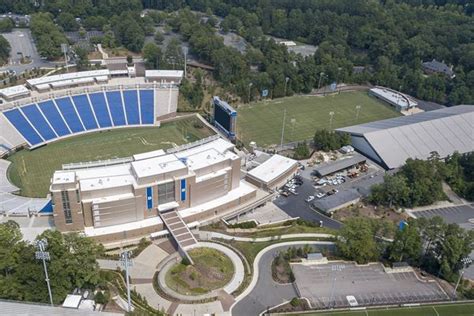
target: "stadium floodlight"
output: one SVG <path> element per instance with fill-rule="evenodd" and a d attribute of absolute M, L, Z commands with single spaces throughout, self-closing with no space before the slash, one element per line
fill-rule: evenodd
<path fill-rule="evenodd" d="M 356 121 L 358 121 L 359 117 L 359 115 L 361 107 L 362 106 L 358 105 L 355 107 L 356 111 Z"/>
<path fill-rule="evenodd" d="M 187 61 L 188 47 L 184 46 L 182 47 L 182 51 L 184 55 L 184 78 L 186 78 L 187 72 Z"/>
<path fill-rule="evenodd" d="M 285 90 L 284 90 L 285 92 L 284 96 L 288 95 L 287 94 L 287 85 L 290 79 L 289 77 L 285 77 Z"/>
<path fill-rule="evenodd" d="M 131 299 L 130 290 L 129 273 L 129 269 L 133 264 L 131 260 L 131 252 L 129 251 L 125 251 L 121 253 L 120 258 L 121 263 L 124 267 L 126 272 L 126 277 L 127 297 L 127 311 L 130 312 L 132 311 Z"/>
<path fill-rule="evenodd" d="M 67 53 L 69 49 L 68 44 L 64 43 L 62 43 L 61 46 L 61 51 L 64 53 L 65 63 L 66 72 L 68 72 L 68 68 L 67 65 L 68 67 L 67 58 Z"/>
<path fill-rule="evenodd" d="M 281 141 L 280 147 L 282 150 L 283 146 L 284 131 L 285 127 L 286 113 L 286 108 L 284 109 L 283 118 L 282 126 Z"/>
<path fill-rule="evenodd" d="M 462 265 L 461 272 L 453 292 L 453 297 L 455 298 L 457 295 L 457 289 L 463 276 L 465 271 L 464 272 L 465 267 L 469 265 L 473 262 L 471 258 L 469 257 L 465 257 L 460 260 L 460 261 Z"/>
<path fill-rule="evenodd" d="M 248 101 L 250 104 L 251 99 L 250 101 L 251 93 L 251 88 L 253 85 L 253 84 L 251 81 L 248 86 Z"/>
<path fill-rule="evenodd" d="M 47 247 L 48 243 L 46 239 L 41 239 L 36 242 L 36 246 L 38 250 L 38 251 L 35 252 L 35 258 L 43 261 L 43 264 L 45 276 L 45 282 L 46 280 L 49 295 L 50 301 L 51 306 L 54 306 L 53 302 L 51 289 L 50 284 L 50 280 L 48 274 L 46 263 L 47 260 L 50 261 L 50 256 L 49 252 L 45 251 L 46 247 Z"/>
<path fill-rule="evenodd" d="M 335 113 L 336 112 L 330 111 L 332 112 L 329 112 L 330 119 L 329 124 L 330 122 L 330 130 L 332 130 L 332 127 L 333 117 Z"/>

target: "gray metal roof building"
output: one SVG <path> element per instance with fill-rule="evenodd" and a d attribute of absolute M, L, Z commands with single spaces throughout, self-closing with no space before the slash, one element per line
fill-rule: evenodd
<path fill-rule="evenodd" d="M 474 105 L 460 105 L 443 109 L 384 120 L 337 129 L 337 131 L 351 134 L 352 146 L 368 157 L 390 169 L 402 166 L 408 158 L 427 159 L 432 151 L 436 151 L 441 157 L 445 157 L 455 152 L 466 153 L 474 150 Z"/>
<path fill-rule="evenodd" d="M 342 170 L 348 169 L 354 166 L 364 162 L 367 160 L 363 155 L 356 154 L 349 158 L 337 160 L 337 161 L 325 163 L 314 168 L 314 170 L 320 177 L 324 177 Z"/>

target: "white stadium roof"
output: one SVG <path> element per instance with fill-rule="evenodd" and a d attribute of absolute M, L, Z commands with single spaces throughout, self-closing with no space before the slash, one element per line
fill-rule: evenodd
<path fill-rule="evenodd" d="M 29 90 L 23 85 L 16 85 L 18 86 L 7 87 L 9 88 L 0 89 L 0 96 L 4 97 L 5 98 L 10 98 L 20 96 L 28 95 L 30 94 L 30 90 Z"/>
<path fill-rule="evenodd" d="M 162 77 L 173 78 L 177 78 L 181 79 L 183 76 L 184 72 L 181 70 L 146 70 L 145 72 L 145 76 L 146 78 L 153 77 Z"/>
<path fill-rule="evenodd" d="M 110 71 L 106 69 L 103 70 L 86 71 L 80 72 L 68 73 L 57 75 L 49 76 L 27 80 L 28 85 L 33 86 L 41 85 L 46 84 L 50 84 L 56 82 L 81 79 L 84 78 L 92 78 L 104 76 L 110 76 Z"/>
<path fill-rule="evenodd" d="M 372 158 L 381 162 L 391 169 L 402 166 L 408 158 L 427 159 L 432 151 L 436 151 L 442 158 L 456 152 L 462 153 L 474 151 L 474 105 L 460 105 L 452 107 L 416 114 L 342 128 L 337 129 L 337 131 L 350 133 L 353 137 L 353 146 L 365 153 Z M 360 142 L 361 137 L 366 142 Z M 377 157 L 372 154 L 375 153 Z"/>

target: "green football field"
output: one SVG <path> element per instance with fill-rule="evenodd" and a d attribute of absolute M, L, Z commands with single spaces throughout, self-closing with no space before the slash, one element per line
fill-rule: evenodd
<path fill-rule="evenodd" d="M 302 316 L 370 316 L 474 316 L 474 303 L 461 303 L 459 304 L 433 305 L 429 306 L 410 307 L 398 308 L 376 309 L 370 309 L 362 311 L 352 311 L 330 312 L 311 313 L 299 314 Z"/>
<path fill-rule="evenodd" d="M 26 150 L 19 151 L 8 158 L 12 163 L 9 168 L 8 175 L 11 181 L 21 189 L 21 195 L 32 197 L 45 197 L 49 190 L 50 179 L 55 170 L 61 169 L 63 164 L 69 163 L 102 160 L 130 156 L 134 154 L 160 149 L 165 149 L 173 146 L 195 141 L 215 133 L 205 126 L 196 117 L 179 119 L 165 123 L 160 127 L 125 128 L 81 135 L 58 141 L 32 151 Z"/>
<path fill-rule="evenodd" d="M 388 105 L 383 104 L 375 98 L 368 96 L 367 92 L 346 92 L 338 94 L 325 96 L 296 96 L 254 103 L 238 107 L 237 126 L 237 137 L 247 145 L 250 141 L 255 141 L 257 145 L 265 147 L 274 144 L 280 144 L 284 112 L 286 108 L 285 129 L 283 143 L 293 142 L 313 138 L 316 129 L 330 128 L 330 112 L 334 112 L 332 124 L 332 128 L 336 128 L 399 116 L 400 114 Z M 360 108 L 358 119 L 356 108 L 359 104 Z"/>

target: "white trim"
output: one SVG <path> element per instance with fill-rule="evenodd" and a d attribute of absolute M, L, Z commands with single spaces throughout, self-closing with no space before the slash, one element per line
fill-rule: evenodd
<path fill-rule="evenodd" d="M 65 124 L 65 125 L 69 131 L 71 133 L 69 134 L 74 134 L 68 124 L 63 115 L 56 102 L 56 99 L 52 98 L 49 101 L 53 102 L 53 104 L 63 120 Z"/>
<path fill-rule="evenodd" d="M 86 95 L 89 105 L 89 106 L 91 109 L 95 120 L 97 125 L 97 129 L 100 129 L 101 127 L 99 123 L 96 115 L 95 110 L 90 99 L 89 93 L 88 92 L 84 94 Z"/>
<path fill-rule="evenodd" d="M 141 106 L 140 91 L 141 91 L 140 89 L 136 89 L 137 93 L 137 100 L 138 108 L 139 118 L 140 124 L 144 124 L 142 122 L 141 110 Z"/>
<path fill-rule="evenodd" d="M 108 101 L 106 93 L 106 91 L 102 91 L 106 104 L 107 110 L 113 127 L 114 126 L 115 128 L 115 124 L 112 117 Z"/>
<path fill-rule="evenodd" d="M 84 130 L 87 130 L 78 111 L 74 101 L 70 95 L 69 98 L 76 114 L 77 115 Z"/>
<path fill-rule="evenodd" d="M 128 125 L 128 120 L 126 111 L 125 107 L 125 103 L 123 94 L 123 90 L 122 89 L 118 89 L 120 90 L 116 90 L 120 93 L 122 103 L 123 115 L 124 113 L 125 121 L 126 125 Z"/>
<path fill-rule="evenodd" d="M 17 108 L 31 126 L 40 137 L 43 141 L 44 143 L 45 141 L 44 137 L 40 134 L 34 125 L 29 119 L 25 113 L 23 111 L 22 107 Z"/>
<path fill-rule="evenodd" d="M 35 105 L 38 110 L 45 120 L 53 132 L 56 136 L 56 137 L 60 137 L 59 136 L 47 118 L 41 110 L 37 103 L 33 103 L 33 105 Z"/>

